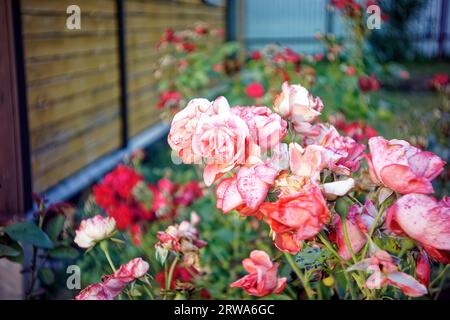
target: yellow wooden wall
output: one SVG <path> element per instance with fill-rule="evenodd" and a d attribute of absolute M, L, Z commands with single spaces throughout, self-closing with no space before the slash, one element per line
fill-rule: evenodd
<path fill-rule="evenodd" d="M 199 0 L 158 1 L 130 0 L 125 2 L 127 31 L 126 35 L 129 103 L 129 124 L 130 134 L 134 135 L 156 122 L 160 120 L 160 110 L 153 108 L 158 98 L 156 90 L 157 83 L 154 74 L 159 62 L 156 44 L 167 27 L 176 30 L 192 27 L 201 22 L 205 23 L 212 29 L 225 28 L 225 9 L 221 8 L 206 6 Z"/>
<path fill-rule="evenodd" d="M 117 11 L 116 0 L 22 0 L 21 4 L 28 105 L 33 191 L 42 192 L 73 174 L 91 162 L 121 146 L 120 89 Z M 176 30 L 191 27 L 198 22 L 205 22 L 213 28 L 225 28 L 225 8 L 205 6 L 200 0 L 125 0 L 125 10 L 129 121 L 129 134 L 133 136 L 160 120 L 155 104 L 157 100 L 156 81 L 153 73 L 158 63 L 156 44 L 164 30 L 170 27 Z M 66 9 L 71 3 L 81 7 L 81 30 L 67 30 L 65 26 L 67 17 Z"/>

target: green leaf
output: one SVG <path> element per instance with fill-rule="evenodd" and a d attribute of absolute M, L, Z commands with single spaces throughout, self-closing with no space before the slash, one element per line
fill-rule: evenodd
<path fill-rule="evenodd" d="M 6 250 L 10 252 L 11 249 L 18 253 L 13 255 L 4 254 L 3 256 L 7 259 L 13 262 L 22 263 L 23 261 L 24 255 L 22 246 L 17 242 L 11 239 L 8 235 L 4 234 L 4 235 L 0 237 L 0 246 L 3 246 L 8 248 L 10 248 Z M 2 256 L 1 252 L 0 254 L 0 258 Z M 5 249 L 7 248 L 2 248 Z"/>
<path fill-rule="evenodd" d="M 62 246 L 53 249 L 49 251 L 49 254 L 51 258 L 58 259 L 66 259 L 71 260 L 76 259 L 79 255 L 79 251 L 72 247 L 68 247 Z"/>
<path fill-rule="evenodd" d="M 51 285 L 55 280 L 55 276 L 53 272 L 50 268 L 44 267 L 46 268 L 43 268 L 39 269 L 38 274 L 39 279 L 46 285 Z"/>
<path fill-rule="evenodd" d="M 0 244 L 0 257 L 7 256 L 12 257 L 16 257 L 20 255 L 20 252 L 11 247 L 6 245 Z"/>
<path fill-rule="evenodd" d="M 296 255 L 295 259 L 298 265 L 302 268 L 316 268 L 323 264 L 327 259 L 330 255 L 328 251 L 324 250 L 319 249 L 321 248 L 315 247 L 306 247 L 305 249 L 300 252 Z"/>
<path fill-rule="evenodd" d="M 64 226 L 65 218 L 63 215 L 58 215 L 51 219 L 47 225 L 46 224 L 45 230 L 47 234 L 53 242 L 55 242 L 62 231 Z"/>
<path fill-rule="evenodd" d="M 22 223 L 17 223 L 9 226 L 4 229 L 4 232 L 10 236 L 14 240 L 36 246 L 37 247 L 49 249 L 53 247 L 52 242 L 48 236 L 32 222 L 20 222 Z"/>

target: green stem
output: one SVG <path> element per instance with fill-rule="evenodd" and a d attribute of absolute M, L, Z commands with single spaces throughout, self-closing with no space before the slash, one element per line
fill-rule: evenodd
<path fill-rule="evenodd" d="M 317 235 L 320 240 L 331 253 L 340 260 L 342 259 L 338 253 L 333 247 L 330 242 L 326 239 L 322 233 L 320 233 Z"/>
<path fill-rule="evenodd" d="M 368 240 L 365 246 L 364 247 L 361 258 L 361 260 L 364 259 L 367 254 L 373 234 L 377 226 L 378 222 L 381 217 L 383 213 L 385 208 L 384 204 L 382 204 L 376 216 L 369 232 L 368 239 Z"/>
<path fill-rule="evenodd" d="M 101 241 L 100 243 L 100 247 L 103 252 L 105 255 L 110 266 L 114 273 L 115 271 L 116 273 L 116 269 L 114 265 L 110 256 L 108 248 L 107 243 L 106 241 Z"/>
<path fill-rule="evenodd" d="M 443 276 L 446 272 L 449 266 L 450 266 L 448 263 L 443 269 L 430 284 L 429 286 L 430 288 L 437 282 L 439 278 Z"/>
<path fill-rule="evenodd" d="M 352 248 L 350 240 L 348 236 L 347 228 L 346 223 L 346 218 L 341 218 L 342 229 L 346 246 L 348 250 L 351 255 L 353 262 L 354 263 L 358 262 L 357 261 L 355 254 Z"/>
<path fill-rule="evenodd" d="M 168 290 L 170 291 L 173 275 L 174 270 L 176 265 L 177 264 L 179 259 L 178 255 L 176 255 L 170 267 L 168 275 L 166 279 L 166 290 Z"/>
<path fill-rule="evenodd" d="M 311 288 L 308 281 L 307 280 L 300 269 L 292 258 L 292 256 L 288 253 L 284 252 L 284 254 L 288 262 L 295 273 L 296 274 L 305 290 L 307 296 L 309 300 L 314 300 L 314 292 Z"/>
<path fill-rule="evenodd" d="M 144 289 L 149 297 L 150 297 L 151 300 L 154 300 L 154 297 L 150 289 L 151 289 L 151 286 L 147 279 L 144 279 L 147 281 L 143 281 L 145 285 L 144 284 Z"/>
<path fill-rule="evenodd" d="M 357 204 L 361 206 L 363 206 L 363 204 L 355 197 L 349 194 L 345 195 L 355 204 Z"/>

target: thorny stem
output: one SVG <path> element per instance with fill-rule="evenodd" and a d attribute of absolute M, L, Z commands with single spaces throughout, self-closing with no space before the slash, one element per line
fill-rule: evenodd
<path fill-rule="evenodd" d="M 309 300 L 314 300 L 314 292 L 311 288 L 308 281 L 300 269 L 292 258 L 292 256 L 288 253 L 284 252 L 284 254 L 288 262 L 295 273 L 296 274 L 305 290 L 307 296 Z"/>

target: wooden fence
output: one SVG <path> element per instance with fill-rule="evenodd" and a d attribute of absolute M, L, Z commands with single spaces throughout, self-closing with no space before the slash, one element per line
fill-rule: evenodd
<path fill-rule="evenodd" d="M 18 63 L 23 65 L 23 82 L 28 123 L 22 124 L 27 126 L 29 133 L 23 140 L 27 145 L 31 166 L 30 180 L 33 192 L 42 192 L 57 184 L 102 156 L 125 147 L 130 139 L 160 120 L 155 105 L 157 98 L 157 81 L 154 74 L 158 61 L 157 43 L 165 29 L 170 28 L 177 30 L 191 27 L 200 22 L 205 23 L 212 28 L 225 28 L 225 6 L 209 6 L 199 0 L 22 0 L 0 0 L 16 6 L 15 21 L 22 34 L 18 42 L 23 48 L 18 56 Z M 70 30 L 66 29 L 67 7 L 73 3 L 81 8 L 81 30 Z"/>
<path fill-rule="evenodd" d="M 182 29 L 201 21 L 213 27 L 224 27 L 224 8 L 209 7 L 198 1 L 123 1 L 122 7 L 114 0 L 76 0 L 77 5 L 81 8 L 81 30 L 69 30 L 65 29 L 66 9 L 74 0 L 23 0 L 21 9 L 23 30 L 30 141 L 31 161 L 34 191 L 41 192 L 77 171 L 92 161 L 107 153 L 120 147 L 125 143 L 124 139 L 135 135 L 160 120 L 154 107 L 157 96 L 154 72 L 158 59 L 156 44 L 166 28 Z M 125 57 L 125 93 L 121 85 L 121 55 Z M 120 48 L 120 34 L 124 35 L 124 49 Z M 121 103 L 127 103 L 127 113 L 121 110 Z M 121 15 L 123 20 L 123 30 L 119 30 Z M 123 126 L 129 129 L 123 138 Z M 120 99 L 123 93 L 128 101 Z"/>

